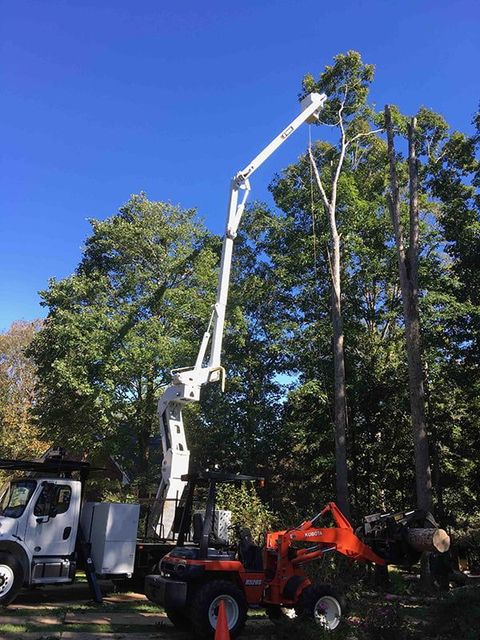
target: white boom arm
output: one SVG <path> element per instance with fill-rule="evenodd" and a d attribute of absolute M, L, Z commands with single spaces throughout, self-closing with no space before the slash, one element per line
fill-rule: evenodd
<path fill-rule="evenodd" d="M 224 371 L 221 365 L 221 353 L 231 268 L 233 245 L 250 190 L 249 178 L 276 150 L 283 142 L 305 122 L 315 122 L 326 98 L 326 94 L 310 93 L 301 102 L 302 112 L 253 159 L 249 164 L 232 179 L 228 209 L 227 223 L 223 244 L 216 298 L 216 301 L 209 326 L 203 337 L 194 368 L 172 370 L 172 382 L 165 390 L 159 400 L 157 411 L 159 415 L 163 454 L 162 477 L 150 518 L 150 525 L 158 536 L 165 538 L 171 534 L 177 501 L 181 498 L 185 484 L 180 477 L 188 473 L 189 456 L 182 419 L 182 407 L 185 403 L 199 400 L 201 387 L 207 383 L 224 379 Z M 239 203 L 239 191 L 243 189 L 243 195 Z M 208 360 L 206 356 L 209 343 L 210 349 Z"/>

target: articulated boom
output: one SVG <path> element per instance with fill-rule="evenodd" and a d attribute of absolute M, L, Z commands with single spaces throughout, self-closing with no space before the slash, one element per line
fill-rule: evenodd
<path fill-rule="evenodd" d="M 182 408 L 185 403 L 199 400 L 201 387 L 209 382 L 224 381 L 225 374 L 221 364 L 221 354 L 226 308 L 230 278 L 233 245 L 250 190 L 249 176 L 295 131 L 305 122 L 315 122 L 326 98 L 324 94 L 313 93 L 306 96 L 301 102 L 302 112 L 241 171 L 232 179 L 228 209 L 227 224 L 223 243 L 216 299 L 209 326 L 203 337 L 194 368 L 179 369 L 172 372 L 172 383 L 168 386 L 159 400 L 157 412 L 159 416 L 163 452 L 162 477 L 150 519 L 150 525 L 158 536 L 166 538 L 170 535 L 174 521 L 176 502 L 181 498 L 185 484 L 180 477 L 188 473 L 189 461 L 189 453 L 185 437 L 182 415 Z M 210 351 L 207 359 L 207 350 L 210 344 Z"/>

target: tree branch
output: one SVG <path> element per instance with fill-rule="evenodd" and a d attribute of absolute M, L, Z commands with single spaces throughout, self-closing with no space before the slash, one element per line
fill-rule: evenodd
<path fill-rule="evenodd" d="M 356 134 L 356 135 L 346 142 L 346 146 L 350 145 L 354 141 L 363 137 L 367 137 L 367 136 L 384 131 L 383 127 L 378 129 L 372 130 L 368 132 Z"/>
<path fill-rule="evenodd" d="M 310 159 L 314 172 L 318 187 L 322 196 L 323 203 L 328 211 L 329 206 L 329 202 L 319 174 L 317 166 L 310 146 L 308 151 Z"/>
<path fill-rule="evenodd" d="M 341 104 L 338 112 L 339 118 L 339 124 L 341 131 L 341 150 L 337 166 L 332 184 L 331 211 L 331 217 L 333 217 L 332 225 L 332 229 L 335 228 L 335 234 L 336 232 L 336 227 L 335 214 L 336 202 L 337 186 L 344 160 L 347 147 L 346 140 L 346 136 L 342 113 L 343 112 L 348 92 L 348 86 L 346 84 L 344 98 Z"/>

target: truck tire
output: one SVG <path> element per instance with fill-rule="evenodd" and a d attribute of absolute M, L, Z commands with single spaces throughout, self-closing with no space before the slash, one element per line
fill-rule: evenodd
<path fill-rule="evenodd" d="M 247 615 L 247 605 L 244 594 L 240 588 L 234 583 L 226 580 L 213 580 L 199 586 L 192 601 L 190 612 L 193 634 L 194 638 L 213 638 L 216 627 L 220 600 L 224 601 L 229 631 L 231 638 L 235 638 L 243 629 Z"/>
<path fill-rule="evenodd" d="M 0 552 L 0 606 L 6 606 L 11 602 L 12 602 L 22 587 L 24 580 L 24 571 L 21 564 L 15 556 L 7 552 Z"/>
<path fill-rule="evenodd" d="M 345 607 L 343 598 L 333 589 L 329 585 L 315 584 L 305 588 L 300 597 L 300 608 L 306 616 L 313 618 L 314 622 L 325 630 L 332 631 L 338 628 L 342 620 L 342 616 Z"/>
<path fill-rule="evenodd" d="M 180 631 L 189 631 L 192 625 L 187 610 L 183 608 L 175 609 L 177 608 L 164 608 L 167 616 L 174 626 L 174 627 Z"/>

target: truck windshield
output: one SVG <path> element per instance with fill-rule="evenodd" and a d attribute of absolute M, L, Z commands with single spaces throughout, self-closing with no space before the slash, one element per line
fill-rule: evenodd
<path fill-rule="evenodd" d="M 7 517 L 16 518 L 20 517 L 23 513 L 36 487 L 36 482 L 32 480 L 20 480 L 16 481 L 12 481 L 8 486 L 7 489 L 1 498 L 0 505 L 0 515 Z"/>

